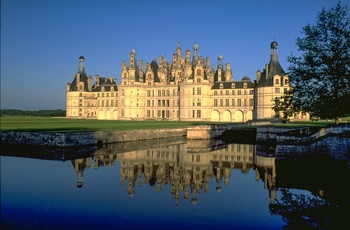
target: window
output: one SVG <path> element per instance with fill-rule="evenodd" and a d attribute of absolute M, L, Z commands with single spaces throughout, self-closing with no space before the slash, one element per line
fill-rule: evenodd
<path fill-rule="evenodd" d="M 214 95 L 217 95 L 217 91 L 214 91 Z"/>
<path fill-rule="evenodd" d="M 240 106 L 242 105 L 242 100 L 240 99 L 239 98 L 237 102 L 239 107 Z"/>
<path fill-rule="evenodd" d="M 109 97 L 109 93 L 106 93 L 106 97 Z"/>
<path fill-rule="evenodd" d="M 247 106 L 247 99 L 244 99 L 244 106 Z"/>
<path fill-rule="evenodd" d="M 201 110 L 197 110 L 197 118 L 201 118 Z"/>
<path fill-rule="evenodd" d="M 254 105 L 254 100 L 253 99 L 249 99 L 249 105 L 252 106 Z"/>
<path fill-rule="evenodd" d="M 251 96 L 252 95 L 254 94 L 254 90 L 250 90 L 249 92 Z"/>
<path fill-rule="evenodd" d="M 192 94 L 195 95 L 195 87 L 193 87 Z"/>
<path fill-rule="evenodd" d="M 220 106 L 223 106 L 223 99 L 220 99 Z"/>
<path fill-rule="evenodd" d="M 201 69 L 197 69 L 197 75 L 201 75 Z"/>
<path fill-rule="evenodd" d="M 223 84 L 221 82 L 220 87 L 221 90 L 223 88 Z"/>
<path fill-rule="evenodd" d="M 147 107 L 150 107 L 150 100 L 147 100 Z"/>
<path fill-rule="evenodd" d="M 151 91 L 149 90 L 147 90 L 147 97 L 150 97 L 151 95 Z"/>
<path fill-rule="evenodd" d="M 284 88 L 284 93 L 287 93 L 288 92 L 287 88 Z"/>
<path fill-rule="evenodd" d="M 288 85 L 289 84 L 289 80 L 288 79 L 284 79 L 284 85 Z"/>
<path fill-rule="evenodd" d="M 235 106 L 235 99 L 232 99 L 232 106 Z"/>
<path fill-rule="evenodd" d="M 194 119 L 195 115 L 195 110 L 193 110 L 192 112 L 192 116 Z"/>
<path fill-rule="evenodd" d="M 246 84 L 245 82 L 243 87 L 246 88 L 247 88 L 247 82 Z"/>
<path fill-rule="evenodd" d="M 218 106 L 218 102 L 217 99 L 214 99 L 214 106 L 217 107 Z"/>
<path fill-rule="evenodd" d="M 197 95 L 201 95 L 201 88 L 199 86 L 197 89 Z"/>
<path fill-rule="evenodd" d="M 231 85 L 231 88 L 235 88 L 235 84 L 233 82 Z"/>
<path fill-rule="evenodd" d="M 199 78 L 197 78 L 197 83 L 201 83 L 201 79 Z"/>
<path fill-rule="evenodd" d="M 280 93 L 280 88 L 275 88 L 275 93 Z"/>
<path fill-rule="evenodd" d="M 229 90 L 226 90 L 226 95 L 229 95 Z"/>
<path fill-rule="evenodd" d="M 281 84 L 279 82 L 279 78 L 275 78 L 275 84 Z"/>
<path fill-rule="evenodd" d="M 199 97 L 197 100 L 197 106 L 201 106 L 201 99 Z"/>
<path fill-rule="evenodd" d="M 225 106 L 229 106 L 229 99 L 226 99 L 225 102 Z"/>
<path fill-rule="evenodd" d="M 235 91 L 233 89 L 232 91 L 232 95 L 235 95 Z"/>
<path fill-rule="evenodd" d="M 238 90 L 238 95 L 241 95 L 242 94 L 241 90 Z"/>
<path fill-rule="evenodd" d="M 223 95 L 223 91 L 221 89 L 220 94 L 221 95 Z"/>

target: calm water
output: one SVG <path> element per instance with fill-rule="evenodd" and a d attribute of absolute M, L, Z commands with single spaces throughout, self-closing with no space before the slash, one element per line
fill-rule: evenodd
<path fill-rule="evenodd" d="M 325 156 L 283 161 L 274 158 L 272 154 L 256 155 L 257 146 L 249 144 L 227 144 L 202 141 L 168 140 L 166 142 L 158 141 L 128 143 L 123 145 L 111 145 L 95 151 L 82 151 L 66 154 L 43 153 L 30 151 L 20 153 L 21 157 L 13 157 L 16 151 L 12 150 L 1 154 L 1 229 L 173 229 L 280 229 L 284 227 L 311 226 L 316 228 L 334 226 L 347 218 L 349 199 L 349 162 L 342 160 L 334 161 Z"/>

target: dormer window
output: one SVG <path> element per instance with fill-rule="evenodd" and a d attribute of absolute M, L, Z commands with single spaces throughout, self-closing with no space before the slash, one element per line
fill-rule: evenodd
<path fill-rule="evenodd" d="M 221 82 L 220 87 L 220 89 L 223 89 L 223 84 Z"/>
<path fill-rule="evenodd" d="M 232 83 L 231 86 L 231 88 L 235 88 L 235 83 Z"/>
<path fill-rule="evenodd" d="M 280 83 L 280 79 L 279 78 L 275 78 L 275 85 L 279 85 Z"/>
<path fill-rule="evenodd" d="M 244 83 L 243 87 L 246 88 L 247 88 L 247 83 Z"/>

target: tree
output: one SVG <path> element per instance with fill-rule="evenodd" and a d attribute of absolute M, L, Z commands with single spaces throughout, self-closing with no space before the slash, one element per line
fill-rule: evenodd
<path fill-rule="evenodd" d="M 292 53 L 287 59 L 290 64 L 288 70 L 293 88 L 293 97 L 291 105 L 283 104 L 285 110 L 290 105 L 291 110 L 296 112 L 300 111 L 310 113 L 310 115 L 328 119 L 335 119 L 336 121 L 341 117 L 350 114 L 350 19 L 348 6 L 338 2 L 335 6 L 328 10 L 324 8 L 318 13 L 315 25 L 309 24 L 302 29 L 302 33 L 306 36 L 296 40 L 296 45 L 302 56 L 294 56 Z"/>

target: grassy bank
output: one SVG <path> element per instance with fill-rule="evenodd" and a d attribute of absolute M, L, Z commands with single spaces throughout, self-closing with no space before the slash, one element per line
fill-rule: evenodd
<path fill-rule="evenodd" d="M 43 117 L 20 116 L 1 116 L 0 129 L 2 131 L 10 130 L 33 131 L 38 131 L 42 130 L 51 131 L 97 131 L 120 130 L 150 129 L 165 128 L 181 128 L 196 124 L 219 124 L 215 123 L 207 122 L 161 121 L 127 121 L 97 120 L 75 119 Z M 330 124 L 334 124 L 334 121 L 319 121 L 315 122 L 307 121 L 303 122 L 291 122 L 286 124 L 278 123 L 272 124 L 278 126 L 315 126 L 322 127 Z M 251 127 L 247 125 L 246 128 Z"/>
<path fill-rule="evenodd" d="M 58 118 L 42 117 L 34 117 L 12 116 L 2 116 L 1 119 L 1 123 L 0 130 L 3 131 L 9 130 L 34 131 L 38 131 L 42 130 L 49 131 L 97 131 L 120 130 L 150 129 L 165 128 L 179 128 L 186 127 L 195 123 L 191 122 L 186 122 L 156 121 L 117 121 L 97 120 L 75 119 Z"/>

